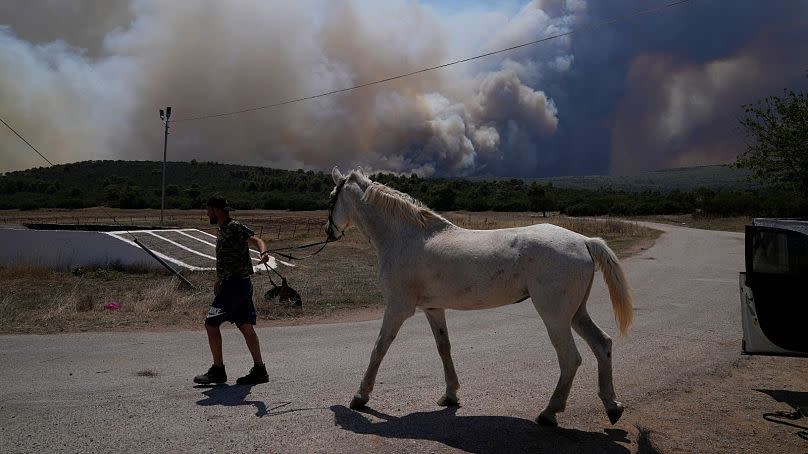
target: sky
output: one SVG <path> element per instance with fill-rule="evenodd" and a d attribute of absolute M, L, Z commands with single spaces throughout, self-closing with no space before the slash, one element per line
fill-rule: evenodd
<path fill-rule="evenodd" d="M 604 22 L 668 3 L 636 0 L 549 0 L 488 2 L 475 0 L 303 0 L 292 2 L 253 0 L 167 2 L 158 0 L 10 0 L 0 3 L 0 116 L 54 163 L 107 159 L 162 160 L 164 131 L 157 109 L 173 106 L 167 159 L 225 162 L 293 169 L 329 170 L 333 166 L 435 177 L 498 176 L 625 175 L 660 169 L 732 162 L 747 144 L 738 122 L 744 106 L 787 89 L 808 89 L 808 1 L 696 0 L 611 24 Z M 358 85 L 572 31 L 571 35 L 445 68 L 355 90 L 277 107 L 197 120 L 191 118 L 254 108 Z M 43 166 L 44 161 L 0 124 L 0 172 Z"/>

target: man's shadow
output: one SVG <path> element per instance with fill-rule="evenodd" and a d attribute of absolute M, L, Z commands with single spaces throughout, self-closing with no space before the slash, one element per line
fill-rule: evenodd
<path fill-rule="evenodd" d="M 617 453 L 630 453 L 628 449 L 617 442 L 629 443 L 626 430 L 610 429 L 605 433 L 580 431 L 573 429 L 539 427 L 535 422 L 521 418 L 501 416 L 456 416 L 458 407 L 448 407 L 434 412 L 416 412 L 398 418 L 365 407 L 358 413 L 341 405 L 331 406 L 337 426 L 358 434 L 371 434 L 387 438 L 416 439 L 436 441 L 451 447 L 474 453 L 506 452 L 510 453 L 527 452 L 577 453 L 582 452 Z M 363 414 L 370 415 L 383 421 L 373 422 Z"/>
<path fill-rule="evenodd" d="M 204 385 L 194 386 L 198 389 L 207 389 L 203 394 L 208 397 L 196 402 L 197 405 L 204 406 L 222 405 L 223 406 L 231 406 L 252 405 L 256 407 L 256 416 L 261 417 L 266 416 L 268 412 L 267 406 L 264 402 L 256 400 L 245 400 L 250 393 L 252 385 L 229 385 L 224 384 L 220 385 Z M 288 402 L 272 409 L 273 410 L 289 404 Z"/>

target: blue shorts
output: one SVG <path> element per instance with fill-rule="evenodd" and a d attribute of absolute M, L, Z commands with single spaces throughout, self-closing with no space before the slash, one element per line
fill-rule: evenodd
<path fill-rule="evenodd" d="M 245 324 L 256 325 L 256 313 L 253 301 L 253 286 L 250 277 L 243 278 L 222 279 L 218 294 L 216 295 L 205 319 L 205 324 L 210 326 L 217 327 L 226 321 L 236 324 L 238 326 Z"/>

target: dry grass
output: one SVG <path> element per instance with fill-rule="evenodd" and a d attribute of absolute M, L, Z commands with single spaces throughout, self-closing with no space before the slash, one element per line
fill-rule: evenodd
<path fill-rule="evenodd" d="M 212 298 L 213 272 L 192 273 L 187 276 L 196 288 L 191 291 L 180 287 L 178 280 L 165 272 L 121 269 L 87 269 L 68 271 L 54 271 L 35 266 L 0 267 L 0 279 L 5 284 L 0 291 L 0 306 L 6 315 L 0 319 L 0 333 L 40 333 L 153 329 L 183 329 L 200 327 Z M 304 302 L 302 310 L 264 301 L 264 294 L 273 287 L 265 273 L 253 276 L 255 305 L 261 321 L 277 320 L 294 323 L 310 320 L 324 320 L 337 314 L 381 307 L 382 299 L 377 282 L 377 257 L 369 243 L 354 229 L 349 229 L 344 238 L 328 246 L 315 258 L 294 263 L 296 267 L 281 266 L 280 271 L 287 277 L 289 285 L 299 292 Z M 660 232 L 629 223 L 615 221 L 555 217 L 545 218 L 526 213 L 475 213 L 453 212 L 444 215 L 462 227 L 480 229 L 512 227 L 548 222 L 591 236 L 602 236 L 622 258 L 650 245 Z M 263 236 L 271 249 L 320 239 L 320 233 L 312 228 L 278 240 L 276 231 L 265 231 Z M 283 219 L 298 225 L 321 224 L 327 216 L 325 212 L 285 213 L 267 212 L 274 220 Z M 246 212 L 239 219 L 253 219 L 251 225 L 262 223 L 258 213 Z M 112 302 L 120 303 L 120 309 L 112 310 L 103 307 Z M 303 250 L 294 254 L 305 255 L 313 251 Z M 289 224 L 281 228 L 295 231 Z"/>
<path fill-rule="evenodd" d="M 258 313 L 271 319 L 306 316 L 320 316 L 334 311 L 351 307 L 368 307 L 380 304 L 382 297 L 377 285 L 377 258 L 371 247 L 356 230 L 350 229 L 340 241 L 330 244 L 315 258 L 293 262 L 296 266 L 292 268 L 281 266 L 281 271 L 287 278 L 288 284 L 300 294 L 304 302 L 304 310 L 286 308 L 263 301 L 263 294 L 272 288 L 268 277 L 263 274 L 254 278 L 256 297 L 256 301 L 261 300 L 257 307 Z M 280 280 L 272 274 L 272 278 L 278 285 Z M 279 246 L 273 244 L 268 247 Z"/>
<path fill-rule="evenodd" d="M 457 225 L 465 228 L 476 229 L 492 229 L 518 227 L 541 223 L 551 223 L 577 232 L 587 236 L 599 236 L 604 237 L 619 235 L 635 235 L 647 233 L 647 229 L 633 222 L 627 222 L 611 219 L 578 218 L 565 216 L 541 216 L 531 213 L 510 213 L 488 212 L 477 213 L 463 212 L 445 212 L 445 217 Z"/>
<path fill-rule="evenodd" d="M 462 227 L 473 229 L 492 229 L 517 227 L 541 223 L 549 223 L 557 225 L 590 237 L 599 237 L 604 238 L 619 257 L 627 257 L 651 246 L 661 233 L 660 231 L 646 228 L 634 222 L 629 222 L 606 218 L 578 218 L 563 216 L 553 216 L 545 217 L 530 213 L 510 213 L 488 212 L 479 213 L 459 212 L 452 212 L 444 214 L 447 219 Z"/>
<path fill-rule="evenodd" d="M 684 215 L 668 215 L 648 216 L 633 218 L 633 220 L 655 222 L 676 225 L 693 228 L 711 230 L 738 232 L 744 232 L 745 226 L 751 224 L 753 218 L 744 216 L 738 217 L 720 217 L 696 216 L 689 214 Z"/>
<path fill-rule="evenodd" d="M 0 266 L 0 280 L 4 281 L 12 279 L 24 278 L 31 279 L 45 278 L 50 276 L 51 272 L 48 268 L 40 265 L 24 264 L 8 267 Z"/>

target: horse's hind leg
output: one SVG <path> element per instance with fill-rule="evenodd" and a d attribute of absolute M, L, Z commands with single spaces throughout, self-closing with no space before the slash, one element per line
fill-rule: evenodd
<path fill-rule="evenodd" d="M 451 356 L 451 350 L 446 323 L 444 309 L 423 309 L 432 330 L 437 346 L 439 354 L 443 363 L 446 386 L 446 391 L 443 397 L 440 398 L 437 403 L 442 406 L 450 406 L 458 404 L 457 390 L 459 389 L 459 383 Z"/>
<path fill-rule="evenodd" d="M 394 305 L 388 302 L 384 315 L 381 329 L 372 352 L 370 361 L 359 389 L 357 393 L 353 398 L 350 404 L 350 409 L 358 409 L 364 406 L 368 401 L 374 386 L 377 373 L 382 360 L 392 342 L 395 338 L 403 322 L 414 313 L 414 309 L 394 309 Z"/>
<path fill-rule="evenodd" d="M 547 330 L 551 342 L 556 352 L 559 364 L 560 372 L 559 380 L 547 406 L 537 417 L 536 422 L 542 425 L 553 426 L 557 425 L 556 413 L 564 411 L 569 394 L 576 372 L 582 361 L 573 338 L 571 327 L 572 319 L 585 295 L 587 282 L 566 281 L 556 281 L 551 285 L 536 285 L 529 288 L 531 299 Z"/>
<path fill-rule="evenodd" d="M 611 423 L 615 424 L 620 418 L 623 412 L 623 407 L 621 403 L 615 400 L 615 393 L 613 384 L 612 361 L 612 339 L 593 322 L 586 310 L 585 302 L 583 303 L 573 318 L 573 328 L 587 343 L 596 357 L 598 365 L 598 374 L 599 394 Z"/>
<path fill-rule="evenodd" d="M 564 411 L 569 394 L 577 369 L 581 363 L 581 357 L 576 347 L 568 320 L 549 320 L 542 314 L 551 342 L 556 350 L 560 369 L 560 376 L 556 387 L 546 408 L 541 412 L 536 421 L 542 425 L 557 426 L 556 414 Z"/>

